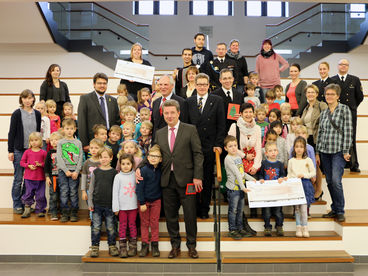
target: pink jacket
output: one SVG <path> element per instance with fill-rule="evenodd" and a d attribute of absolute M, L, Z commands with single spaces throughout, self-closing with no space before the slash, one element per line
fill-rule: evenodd
<path fill-rule="evenodd" d="M 279 55 L 275 53 L 276 57 L 272 56 L 268 58 L 264 58 L 260 53 L 256 59 L 256 71 L 259 75 L 259 85 L 263 88 L 272 88 L 276 85 L 280 85 L 280 73 L 287 69 L 289 66 L 288 62 L 284 58 Z M 280 64 L 282 65 L 280 68 Z"/>

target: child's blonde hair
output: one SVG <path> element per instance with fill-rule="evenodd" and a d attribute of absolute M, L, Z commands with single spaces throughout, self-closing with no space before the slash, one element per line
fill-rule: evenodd
<path fill-rule="evenodd" d="M 125 95 L 123 96 L 128 96 L 128 91 L 126 85 L 127 84 L 119 84 L 117 87 L 117 93 L 119 94 L 123 93 Z"/>
<path fill-rule="evenodd" d="M 280 107 L 280 111 L 289 110 L 290 110 L 291 113 L 291 107 L 290 103 L 286 102 L 285 102 L 281 104 Z"/>
<path fill-rule="evenodd" d="M 285 108 L 279 110 L 281 110 L 281 115 L 286 114 L 292 115 L 291 114 L 291 109 Z"/>
<path fill-rule="evenodd" d="M 298 126 L 302 126 L 303 124 L 303 122 L 301 118 L 299 117 L 293 117 L 291 120 L 290 125 L 292 125 L 296 124 Z M 292 132 L 292 128 L 290 126 L 290 132 Z"/>
<path fill-rule="evenodd" d="M 101 148 L 104 147 L 104 142 L 101 140 L 97 138 L 93 138 L 89 143 L 89 145 L 93 144 L 96 145 Z"/>
<path fill-rule="evenodd" d="M 113 125 L 109 130 L 109 133 L 114 132 L 116 132 L 120 134 L 120 136 L 122 135 L 122 131 L 121 127 L 117 125 Z"/>
<path fill-rule="evenodd" d="M 161 154 L 160 146 L 157 144 L 156 144 L 152 146 L 148 151 L 149 154 L 153 152 L 159 152 Z"/>
<path fill-rule="evenodd" d="M 101 124 L 95 124 L 92 128 L 93 134 L 96 135 L 97 135 L 99 130 L 102 129 L 107 131 L 107 127 L 105 125 Z"/>
<path fill-rule="evenodd" d="M 142 94 L 146 92 L 147 93 L 150 95 L 151 94 L 149 88 L 145 87 L 144 87 L 137 92 L 138 104 L 143 104 L 144 102 L 141 97 L 142 97 Z"/>
<path fill-rule="evenodd" d="M 251 72 L 249 75 L 249 80 L 254 77 L 255 77 L 259 78 L 259 74 L 256 72 Z"/>
<path fill-rule="evenodd" d="M 299 125 L 296 129 L 295 133 L 308 134 L 308 132 L 307 127 L 303 125 Z"/>
<path fill-rule="evenodd" d="M 66 107 L 70 107 L 72 111 L 72 116 L 74 116 L 73 111 L 73 104 L 70 102 L 66 102 L 63 104 L 63 108 L 62 112 L 63 118 L 65 116 L 64 112 L 64 108 Z"/>
<path fill-rule="evenodd" d="M 61 134 L 59 131 L 57 131 L 50 134 L 50 141 L 51 139 L 55 139 L 59 140 L 63 138 L 62 132 Z"/>
<path fill-rule="evenodd" d="M 46 112 L 47 112 L 47 108 L 45 102 L 43 101 L 39 101 L 41 102 L 37 102 L 35 105 L 35 109 L 36 108 L 39 106 L 40 106 L 44 107 Z"/>
<path fill-rule="evenodd" d="M 134 135 L 134 132 L 136 127 L 134 123 L 129 121 L 125 122 L 123 125 L 123 129 L 127 127 L 130 127 L 132 130 Z"/>
<path fill-rule="evenodd" d="M 126 106 L 122 111 L 122 113 L 124 116 L 129 113 L 133 113 L 135 117 L 137 113 L 137 110 L 132 106 Z"/>
<path fill-rule="evenodd" d="M 133 144 L 136 150 L 136 153 L 133 155 L 136 157 L 142 157 L 142 152 L 138 144 L 133 140 L 128 140 L 121 143 L 121 149 L 118 154 L 117 157 L 120 158 L 118 157 L 125 153 L 124 150 L 125 145 L 129 144 L 129 143 Z"/>
<path fill-rule="evenodd" d="M 266 116 L 267 114 L 267 112 L 265 108 L 263 107 L 265 106 L 261 106 L 257 108 L 256 107 L 255 114 L 257 117 L 258 113 L 265 113 Z"/>
<path fill-rule="evenodd" d="M 105 146 L 101 146 L 103 147 L 99 150 L 97 155 L 99 159 L 101 157 L 102 153 L 107 152 L 110 158 L 114 157 L 113 156 L 113 154 L 112 149 L 109 148 Z"/>
<path fill-rule="evenodd" d="M 126 104 L 128 101 L 128 100 L 127 96 L 118 96 L 117 101 L 117 105 L 118 103 L 119 109 L 120 109 L 124 108 Z"/>
<path fill-rule="evenodd" d="M 150 110 L 148 107 L 142 107 L 140 110 L 140 114 L 145 112 L 150 114 L 151 111 Z"/>
<path fill-rule="evenodd" d="M 45 103 L 47 108 L 54 107 L 58 106 L 57 105 L 55 101 L 51 99 L 47 100 Z"/>
<path fill-rule="evenodd" d="M 39 132 L 32 132 L 29 136 L 29 148 L 31 148 L 31 140 L 35 140 L 34 139 L 38 140 L 39 144 L 38 147 L 41 148 L 43 144 L 42 138 L 42 134 Z"/>
<path fill-rule="evenodd" d="M 267 142 L 265 145 L 265 149 L 266 153 L 271 146 L 275 146 L 277 149 L 277 145 L 276 142 Z"/>
<path fill-rule="evenodd" d="M 76 123 L 75 120 L 68 118 L 67 118 L 63 120 L 62 123 L 62 127 L 68 126 L 72 126 L 76 127 Z"/>
<path fill-rule="evenodd" d="M 153 126 L 152 122 L 148 121 L 144 121 L 141 123 L 141 127 L 144 126 L 145 126 L 151 130 L 153 129 Z"/>

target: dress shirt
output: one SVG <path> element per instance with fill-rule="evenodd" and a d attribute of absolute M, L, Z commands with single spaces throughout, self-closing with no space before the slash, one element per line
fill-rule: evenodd
<path fill-rule="evenodd" d="M 233 100 L 234 97 L 233 96 L 232 88 L 231 88 L 228 90 L 223 87 L 222 88 L 223 90 L 226 96 L 227 96 L 227 93 L 229 90 L 230 94 L 229 94 L 232 100 Z"/>
<path fill-rule="evenodd" d="M 172 131 L 170 130 L 171 128 L 168 124 L 168 140 L 169 148 L 171 148 L 171 135 Z M 178 130 L 180 122 L 179 120 L 178 123 L 174 126 L 175 130 L 174 129 L 175 137 L 176 138 L 175 141 L 176 142 Z M 173 167 L 173 162 L 171 165 L 171 170 L 172 172 L 174 168 Z"/>
<path fill-rule="evenodd" d="M 205 106 L 206 101 L 208 97 L 208 93 L 207 93 L 203 96 L 199 96 L 197 93 L 197 107 L 200 99 L 201 97 L 202 99 L 202 108 L 201 113 L 202 113 Z"/>
<path fill-rule="evenodd" d="M 344 83 L 346 81 L 347 75 L 348 74 L 342 75 L 338 74 L 340 81 L 343 76 L 344 78 Z"/>
<path fill-rule="evenodd" d="M 103 97 L 104 98 L 105 110 L 106 126 L 108 130 L 110 128 L 109 123 L 108 109 L 107 104 L 107 100 L 105 94 L 105 93 L 101 96 L 100 94 L 95 91 L 96 95 L 98 99 L 99 104 L 101 105 L 101 101 L 100 97 Z"/>

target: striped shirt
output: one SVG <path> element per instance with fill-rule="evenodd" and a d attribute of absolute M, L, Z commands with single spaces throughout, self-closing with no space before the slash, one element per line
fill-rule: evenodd
<path fill-rule="evenodd" d="M 317 140 L 316 147 L 317 147 L 316 152 L 318 153 L 320 152 L 328 154 L 332 154 L 337 153 L 342 151 L 344 154 L 349 153 L 349 149 L 352 144 L 353 131 L 352 120 L 352 116 L 350 111 L 349 106 L 339 103 L 335 109 L 332 114 L 332 120 L 335 124 L 341 131 L 337 131 L 330 122 L 328 113 L 330 113 L 330 109 L 323 110 L 320 115 L 320 120 Z"/>

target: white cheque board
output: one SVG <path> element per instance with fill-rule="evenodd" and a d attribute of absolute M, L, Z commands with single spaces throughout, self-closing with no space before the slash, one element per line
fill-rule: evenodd
<path fill-rule="evenodd" d="M 114 74 L 114 77 L 137 82 L 144 83 L 150 85 L 151 85 L 154 77 L 154 73 L 155 67 L 135 63 L 123 60 L 118 59 L 117 62 Z"/>

